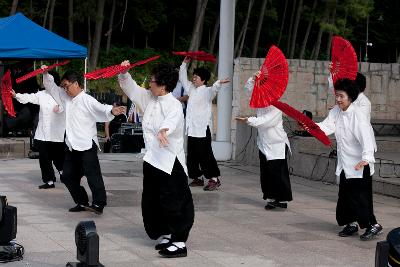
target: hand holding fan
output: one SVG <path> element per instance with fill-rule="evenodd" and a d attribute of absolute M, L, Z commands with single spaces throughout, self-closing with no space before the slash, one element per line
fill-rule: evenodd
<path fill-rule="evenodd" d="M 16 117 L 16 112 L 15 112 L 12 100 L 12 92 L 11 94 L 12 89 L 11 74 L 9 69 L 2 78 L 1 81 L 1 94 L 2 100 L 4 107 L 8 114 L 12 117 Z"/>

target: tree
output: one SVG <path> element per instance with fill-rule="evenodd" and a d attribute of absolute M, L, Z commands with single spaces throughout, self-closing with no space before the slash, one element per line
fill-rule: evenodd
<path fill-rule="evenodd" d="M 102 33 L 102 26 L 104 18 L 104 11 L 105 1 L 107 0 L 98 0 L 97 5 L 96 21 L 95 28 L 95 32 L 92 46 L 92 50 L 90 56 L 90 69 L 94 69 L 96 67 L 100 48 Z"/>
<path fill-rule="evenodd" d="M 113 29 L 114 17 L 116 6 L 116 0 L 113 0 L 112 3 L 111 13 L 110 16 L 109 21 L 109 25 L 107 33 L 105 34 L 107 38 L 106 51 L 107 55 L 109 53 L 111 42 L 111 38 Z"/>
<path fill-rule="evenodd" d="M 324 14 L 321 21 L 319 25 L 319 29 L 317 39 L 314 47 L 313 50 L 312 56 L 311 56 L 313 60 L 317 60 L 318 59 L 321 43 L 322 35 L 324 31 L 324 26 L 328 18 L 329 12 L 329 5 L 328 1 L 326 1 Z"/>
<path fill-rule="evenodd" d="M 250 0 L 248 6 L 247 14 L 242 29 L 242 34 L 240 39 L 239 37 L 239 42 L 237 46 L 235 46 L 235 53 L 236 57 L 240 57 L 242 53 L 244 43 L 248 26 L 248 24 L 251 12 L 252 7 L 254 3 L 254 0 Z"/>
<path fill-rule="evenodd" d="M 266 9 L 266 7 L 268 0 L 263 0 L 260 11 L 259 19 L 258 20 L 257 27 L 254 40 L 251 57 L 254 58 L 257 56 L 258 46 L 261 30 L 265 15 Z"/>
<path fill-rule="evenodd" d="M 294 56 L 294 54 L 296 43 L 296 42 L 298 27 L 299 23 L 303 7 L 303 0 L 299 0 L 298 7 L 296 13 L 296 17 L 293 30 L 293 35 L 291 39 L 291 43 L 289 57 L 291 60 Z"/>
<path fill-rule="evenodd" d="M 278 46 L 280 46 L 280 44 L 282 36 L 282 35 L 285 21 L 287 9 L 288 0 L 285 0 L 285 4 L 283 14 L 282 21 L 281 25 L 280 30 L 278 41 Z"/>
<path fill-rule="evenodd" d="M 313 3 L 313 4 L 306 31 L 306 33 L 305 33 L 301 48 L 300 50 L 299 59 L 303 59 L 304 58 L 304 54 L 306 46 L 311 29 L 314 20 L 315 14 L 315 10 L 317 6 L 317 0 L 314 0 Z"/>
<path fill-rule="evenodd" d="M 52 31 L 53 25 L 54 16 L 54 12 L 56 1 L 57 0 L 51 0 L 51 4 L 49 18 L 49 28 L 48 26 L 49 31 Z"/>
<path fill-rule="evenodd" d="M 220 16 L 218 13 L 213 30 L 212 35 L 210 40 L 209 49 L 208 49 L 211 54 L 214 52 L 214 49 L 220 25 Z"/>
<path fill-rule="evenodd" d="M 291 42 L 292 31 L 294 16 L 294 12 L 295 14 L 297 0 L 294 0 L 293 2 L 291 15 L 289 28 L 288 35 L 288 39 L 286 47 L 286 53 L 289 53 L 290 44 Z"/>
<path fill-rule="evenodd" d="M 332 37 L 333 33 L 337 33 L 338 31 L 338 30 L 335 25 L 336 11 L 337 4 L 337 0 L 336 0 L 332 3 L 334 3 L 333 9 L 330 17 L 329 18 L 329 23 L 331 27 L 332 30 L 329 31 L 329 34 L 327 42 L 326 57 L 327 61 L 330 58 L 331 44 Z"/>
<path fill-rule="evenodd" d="M 73 4 L 73 0 L 69 0 L 68 3 L 68 39 L 71 41 L 73 41 L 74 37 L 74 13 Z"/>
<path fill-rule="evenodd" d="M 200 44 L 199 40 L 201 39 L 202 31 L 202 26 L 204 22 L 204 18 L 205 12 L 207 6 L 208 0 L 197 0 L 196 10 L 196 14 L 192 32 L 192 34 L 189 48 L 189 52 L 190 51 L 198 50 Z"/>
<path fill-rule="evenodd" d="M 18 5 L 18 0 L 13 0 L 10 13 L 10 16 L 15 15 Z"/>

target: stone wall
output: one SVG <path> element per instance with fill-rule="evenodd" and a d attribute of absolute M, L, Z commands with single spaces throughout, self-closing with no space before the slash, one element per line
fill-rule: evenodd
<path fill-rule="evenodd" d="M 334 104 L 334 96 L 332 91 L 328 91 L 328 79 L 329 74 L 328 67 L 329 61 L 320 61 L 300 60 L 294 59 L 289 61 L 289 83 L 281 101 L 287 103 L 298 110 L 301 111 L 305 109 L 309 110 L 313 113 L 314 117 L 321 118 L 327 116 L 328 108 Z M 244 85 L 247 79 L 254 73 L 259 70 L 264 60 L 263 58 L 237 58 L 235 62 L 233 82 L 233 92 L 232 131 L 231 138 L 233 145 L 233 159 L 251 162 L 258 161 L 258 155 L 255 143 L 256 130 L 251 128 L 246 125 L 236 123 L 233 117 L 240 116 L 255 115 L 255 110 L 249 108 L 248 105 L 250 96 L 244 91 Z M 396 120 L 400 120 L 400 64 L 363 63 L 364 62 L 359 64 L 359 70 L 367 77 L 367 85 L 365 93 L 369 98 L 372 104 L 372 121 L 377 119 Z"/>

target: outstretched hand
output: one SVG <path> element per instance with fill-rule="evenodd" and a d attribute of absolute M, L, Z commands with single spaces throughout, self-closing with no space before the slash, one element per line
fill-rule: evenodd
<path fill-rule="evenodd" d="M 167 131 L 170 129 L 166 128 L 163 128 L 165 129 L 160 129 L 160 131 L 158 133 L 157 137 L 159 141 L 160 145 L 160 147 L 164 147 L 168 146 L 169 142 L 167 138 Z"/>
<path fill-rule="evenodd" d="M 130 64 L 129 60 L 124 60 L 120 65 L 123 67 L 129 66 Z M 127 73 L 128 70 L 123 70 L 125 71 L 121 72 L 123 74 Z"/>
<path fill-rule="evenodd" d="M 14 99 L 16 95 L 16 94 L 14 90 L 12 88 L 11 90 L 11 94 Z"/>
<path fill-rule="evenodd" d="M 127 113 L 126 112 L 126 107 L 124 106 L 117 106 L 113 107 L 111 111 L 112 115 L 117 116 L 123 114 Z"/>
<path fill-rule="evenodd" d="M 188 63 L 191 61 L 191 58 L 187 56 L 185 57 L 183 62 L 187 64 Z"/>
<path fill-rule="evenodd" d="M 46 65 L 42 65 L 41 68 L 43 70 L 48 68 L 48 66 Z M 43 74 L 47 74 L 48 72 L 49 71 L 45 71 L 44 73 L 43 71 Z"/>

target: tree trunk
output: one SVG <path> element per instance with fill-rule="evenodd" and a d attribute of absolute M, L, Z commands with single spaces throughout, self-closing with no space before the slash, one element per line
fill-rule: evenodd
<path fill-rule="evenodd" d="M 280 32 L 278 40 L 278 47 L 280 44 L 282 35 L 284 26 L 285 19 L 286 15 L 288 0 L 285 0 L 285 3 L 283 15 L 282 22 L 280 30 Z"/>
<path fill-rule="evenodd" d="M 109 24 L 108 31 L 106 34 L 107 38 L 106 49 L 106 54 L 108 54 L 110 49 L 112 33 L 113 29 L 113 25 L 115 12 L 116 6 L 116 0 L 113 0 L 112 3 L 112 7 L 111 11 Z"/>
<path fill-rule="evenodd" d="M 104 11 L 105 1 L 107 0 L 98 0 L 97 10 L 96 15 L 96 22 L 95 31 L 92 48 L 92 51 L 90 59 L 90 64 L 91 70 L 95 68 L 97 64 L 100 47 L 102 34 L 102 26 L 104 18 Z"/>
<path fill-rule="evenodd" d="M 209 53 L 213 54 L 212 53 L 214 52 L 215 42 L 216 44 L 217 35 L 219 30 L 220 22 L 220 18 L 219 13 L 215 23 L 213 31 L 210 42 L 209 49 Z"/>
<path fill-rule="evenodd" d="M 45 11 L 43 23 L 42 27 L 46 27 L 47 17 L 48 11 L 50 6 L 50 2 L 53 0 L 47 0 L 46 10 Z"/>
<path fill-rule="evenodd" d="M 320 26 L 318 34 L 316 44 L 315 42 L 315 47 L 313 57 L 314 60 L 316 60 L 318 59 L 321 43 L 322 36 L 324 29 Z M 320 24 L 324 23 L 327 21 L 329 13 L 329 6 L 327 2 L 326 3 L 326 4 L 323 18 Z"/>
<path fill-rule="evenodd" d="M 308 39 L 311 29 L 314 20 L 316 5 L 317 7 L 317 0 L 314 0 L 311 13 L 309 22 L 308 23 L 306 31 L 302 44 L 300 51 L 299 59 L 303 59 L 304 58 L 304 54 Z"/>
<path fill-rule="evenodd" d="M 298 27 L 302 11 L 303 7 L 303 0 L 299 0 L 298 8 L 297 9 L 295 22 L 293 30 L 293 35 L 291 39 L 291 45 L 290 50 L 289 57 L 291 60 L 294 56 L 297 35 Z"/>
<path fill-rule="evenodd" d="M 91 28 L 91 19 L 89 15 L 88 17 L 88 28 L 87 26 L 88 32 L 87 49 L 87 54 L 90 58 L 92 45 Z"/>
<path fill-rule="evenodd" d="M 290 23 L 289 27 L 288 38 L 286 46 L 286 53 L 289 53 L 290 44 L 291 42 L 292 32 L 294 16 L 295 13 L 297 0 L 294 0 L 293 3 L 291 14 Z"/>
<path fill-rule="evenodd" d="M 30 0 L 29 13 L 29 17 L 32 21 L 34 12 L 33 4 L 33 0 Z"/>
<path fill-rule="evenodd" d="M 331 46 L 331 42 L 333 33 L 331 32 L 329 32 L 329 36 L 327 42 L 328 42 L 327 45 L 326 55 L 327 55 L 326 59 L 329 60 L 330 58 Z M 337 0 L 335 0 L 334 3 L 334 5 L 332 13 L 332 17 L 330 18 L 330 22 L 331 24 L 335 24 L 336 13 L 337 7 Z"/>
<path fill-rule="evenodd" d="M 249 3 L 248 10 L 245 21 L 244 26 L 243 24 L 244 30 L 242 38 L 239 49 L 238 50 L 237 57 L 240 57 L 242 53 L 243 48 L 246 35 L 248 26 L 248 24 L 251 12 L 252 7 L 254 3 L 254 0 L 250 0 Z"/>
<path fill-rule="evenodd" d="M 17 8 L 18 4 L 18 0 L 13 0 L 11 7 L 10 14 L 10 16 L 15 15 Z"/>
<path fill-rule="evenodd" d="M 193 51 L 198 50 L 200 44 L 199 41 L 201 39 L 200 35 L 202 34 L 201 30 L 204 22 L 204 17 L 206 8 L 208 1 L 209 0 L 197 0 L 196 14 L 196 18 L 194 24 L 189 50 L 189 51 Z"/>
<path fill-rule="evenodd" d="M 176 30 L 176 25 L 174 22 L 172 32 L 172 49 L 176 48 L 175 47 Z"/>
<path fill-rule="evenodd" d="M 53 26 L 54 12 L 56 0 L 52 0 L 51 3 L 50 11 L 49 16 L 49 31 L 52 31 Z"/>
<path fill-rule="evenodd" d="M 69 0 L 68 7 L 68 36 L 70 41 L 73 41 L 74 37 L 74 13 L 73 4 L 73 0 Z"/>
<path fill-rule="evenodd" d="M 256 31 L 253 45 L 251 58 L 255 58 L 257 55 L 259 39 L 261 31 L 262 26 L 264 19 L 266 8 L 266 7 L 268 0 L 263 0 L 261 8 L 259 17 Z"/>

